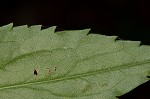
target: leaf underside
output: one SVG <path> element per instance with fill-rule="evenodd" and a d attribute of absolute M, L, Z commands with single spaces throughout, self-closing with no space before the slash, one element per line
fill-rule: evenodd
<path fill-rule="evenodd" d="M 141 84 L 145 83 L 150 79 L 145 76 L 150 76 L 150 46 L 142 45 L 140 47 L 140 42 L 136 41 L 128 41 L 116 40 L 117 36 L 108 36 L 97 34 L 88 34 L 90 29 L 78 30 L 69 30 L 65 31 L 55 32 L 55 26 L 42 30 L 41 29 L 41 25 L 36 25 L 29 27 L 27 25 L 15 27 L 13 27 L 13 24 L 8 24 L 8 25 L 0 27 L 0 99 L 65 99 L 69 99 L 73 98 L 78 99 L 116 99 L 116 96 L 120 96 L 130 91 Z M 37 70 L 37 75 L 34 75 L 34 70 Z"/>

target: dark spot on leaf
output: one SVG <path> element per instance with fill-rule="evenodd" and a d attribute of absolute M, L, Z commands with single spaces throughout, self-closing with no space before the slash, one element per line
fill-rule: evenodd
<path fill-rule="evenodd" d="M 38 75 L 38 74 L 37 70 L 34 70 L 34 75 Z"/>

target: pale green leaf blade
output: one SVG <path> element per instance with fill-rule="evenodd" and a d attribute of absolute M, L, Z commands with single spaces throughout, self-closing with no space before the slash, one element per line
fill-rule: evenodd
<path fill-rule="evenodd" d="M 11 31 L 13 26 L 12 22 L 11 24 L 10 24 L 0 27 L 0 42 L 2 42 L 6 39 L 4 38 L 8 36 L 6 36 L 7 34 L 7 32 Z"/>
<path fill-rule="evenodd" d="M 146 76 L 150 76 L 150 46 L 144 45 L 140 46 L 140 42 L 136 41 L 126 41 L 116 40 L 116 36 L 108 36 L 96 34 L 89 34 L 88 36 L 89 29 L 81 30 L 77 30 L 63 31 L 54 33 L 56 26 L 51 27 L 47 29 L 41 30 L 41 26 L 39 25 L 32 26 L 28 28 L 26 25 L 12 28 L 12 24 L 10 24 L 0 28 L 0 93 L 0 98 L 3 99 L 68 99 L 116 99 L 115 96 L 119 96 L 124 94 L 130 91 L 141 84 L 149 80 Z M 35 68 L 38 72 L 38 75 L 34 75 Z"/>

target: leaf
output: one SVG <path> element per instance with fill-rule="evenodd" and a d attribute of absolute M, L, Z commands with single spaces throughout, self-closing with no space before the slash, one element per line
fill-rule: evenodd
<path fill-rule="evenodd" d="M 142 45 L 140 47 L 140 42 L 136 41 L 126 41 L 116 40 L 117 36 L 108 36 L 97 34 L 88 34 L 89 29 L 79 30 L 74 30 L 62 31 L 54 33 L 56 27 L 54 26 L 47 29 L 41 30 L 39 25 L 32 26 L 28 28 L 25 24 L 24 26 L 13 27 L 13 23 L 0 28 L 0 98 L 3 99 L 69 99 L 73 98 L 78 99 L 116 99 L 115 96 L 119 96 L 124 94 L 130 91 L 136 87 L 148 81 L 150 79 L 146 77 L 150 75 L 150 46 Z M 38 74 L 34 76 L 34 70 L 36 70 Z"/>

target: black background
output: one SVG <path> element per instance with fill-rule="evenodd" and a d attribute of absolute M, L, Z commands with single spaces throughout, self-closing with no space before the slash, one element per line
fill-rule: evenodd
<path fill-rule="evenodd" d="M 45 0 L 39 1 L 37 0 L 33 1 L 19 0 L 21 1 L 9 0 L 1 0 L 0 3 L 0 26 L 2 26 L 13 22 L 14 26 L 23 25 L 28 25 L 28 26 L 41 24 L 43 29 L 52 26 L 57 26 L 57 30 L 70 30 L 91 28 L 90 32 L 95 33 L 97 33 L 107 35 L 116 35 L 120 38 L 124 40 L 141 41 L 142 46 L 143 44 L 150 45 L 150 12 L 149 7 L 150 9 L 150 3 L 145 0 L 100 0 L 96 2 L 92 1 L 77 1 L 69 0 L 71 1 L 59 0 L 61 1 L 55 0 Z M 146 83 L 138 87 L 132 91 L 120 97 L 120 99 L 135 99 L 133 98 L 140 99 L 150 99 L 150 86 L 149 82 Z"/>

